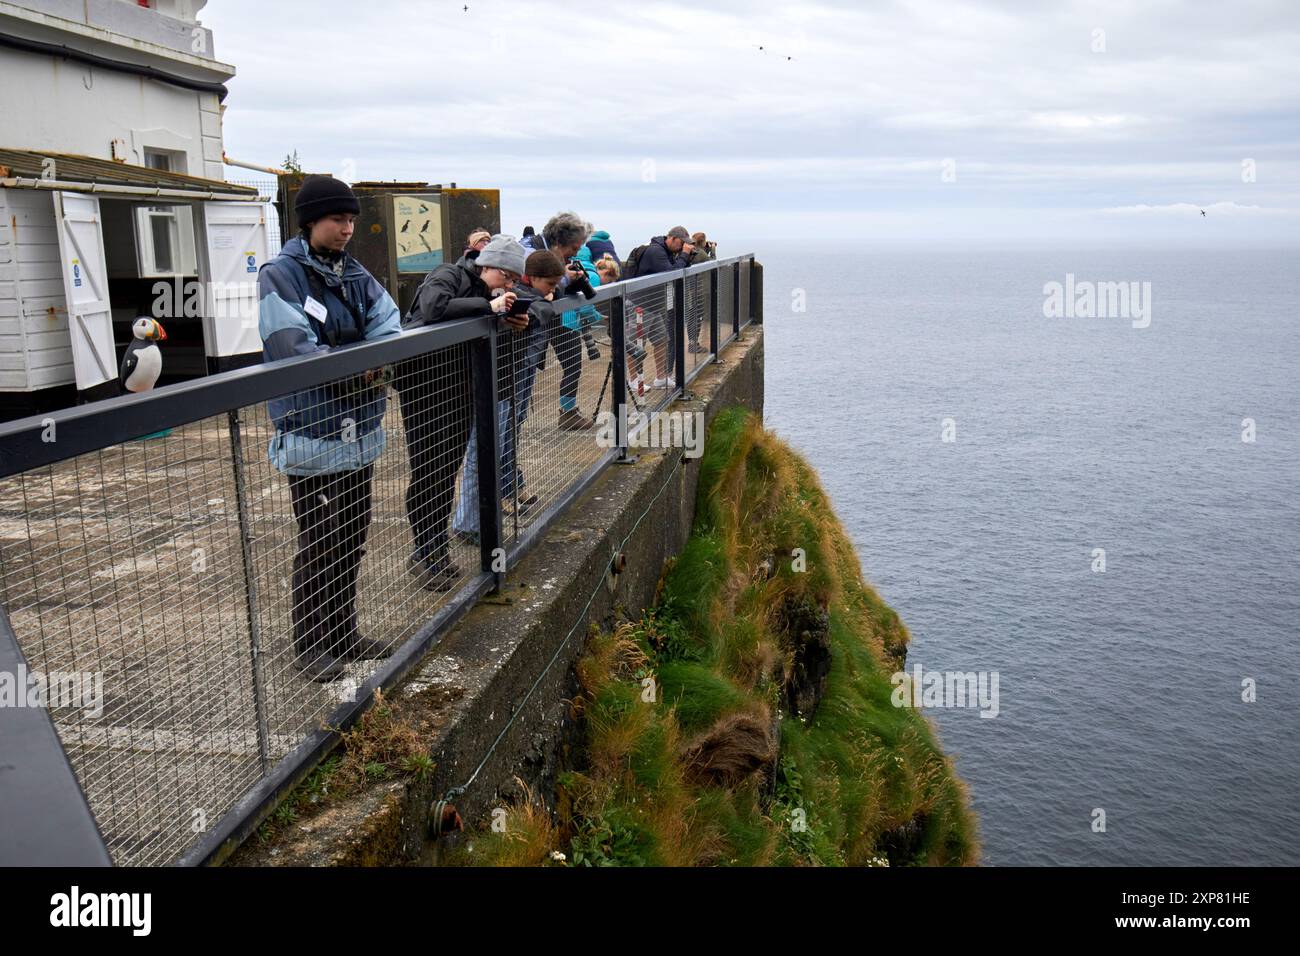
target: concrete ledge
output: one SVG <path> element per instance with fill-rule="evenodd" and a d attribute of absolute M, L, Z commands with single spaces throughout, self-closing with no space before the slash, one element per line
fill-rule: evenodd
<path fill-rule="evenodd" d="M 585 645 L 591 623 L 612 624 L 619 612 L 635 617 L 652 604 L 665 560 L 681 551 L 693 525 L 699 462 L 676 451 L 644 450 L 635 464 L 610 466 L 566 512 L 539 544 L 507 575 L 500 591 L 476 605 L 390 696 L 396 710 L 419 711 L 435 770 L 422 780 L 387 782 L 330 807 L 265 846 L 246 845 L 233 858 L 234 865 L 396 865 L 430 861 L 433 850 L 426 837 L 433 804 L 454 786 L 466 789 L 452 801 L 466 823 L 479 822 L 517 789 L 516 776 L 546 800 L 551 796 L 569 725 L 569 703 L 576 689 L 572 667 Z M 671 405 L 672 410 L 703 412 L 707 425 L 722 408 L 740 404 L 763 414 L 763 327 L 755 323 L 725 351 L 722 362 L 708 366 L 689 386 L 694 396 Z M 607 574 L 611 558 L 620 549 L 627 565 L 616 577 Z"/>

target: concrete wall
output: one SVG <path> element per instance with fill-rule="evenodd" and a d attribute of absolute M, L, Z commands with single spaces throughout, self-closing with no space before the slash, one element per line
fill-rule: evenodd
<path fill-rule="evenodd" d="M 618 613 L 634 619 L 653 603 L 664 562 L 681 551 L 693 526 L 699 459 L 684 459 L 680 451 L 650 450 L 632 465 L 612 465 L 561 517 L 547 535 L 506 577 L 499 592 L 475 606 L 388 697 L 396 710 L 409 707 L 426 729 L 428 748 L 437 766 L 425 780 L 381 784 L 289 829 L 280 839 L 264 845 L 251 840 L 231 861 L 241 865 L 386 865 L 433 861 L 437 846 L 426 838 L 432 805 L 449 789 L 465 783 L 489 753 L 472 785 L 452 802 L 465 821 L 480 822 L 515 791 L 517 776 L 537 795 L 550 798 L 573 729 L 568 706 L 575 691 L 573 665 L 583 650 L 590 622 L 612 625 Z M 761 415 L 763 404 L 763 342 L 761 325 L 752 325 L 724 353 L 723 362 L 707 367 L 691 384 L 694 400 L 677 402 L 672 410 L 701 412 L 708 423 L 721 409 L 741 403 Z M 610 580 L 606 574 L 614 551 L 626 556 L 626 570 Z M 516 721 L 501 735 L 517 709 Z"/>
<path fill-rule="evenodd" d="M 0 146 L 68 153 L 107 159 L 120 158 L 133 165 L 145 165 L 146 147 L 184 154 L 184 168 L 176 171 L 223 181 L 221 108 L 216 93 L 198 92 L 154 80 L 40 54 L 0 47 L 0 115 L 6 118 L 0 133 Z"/>

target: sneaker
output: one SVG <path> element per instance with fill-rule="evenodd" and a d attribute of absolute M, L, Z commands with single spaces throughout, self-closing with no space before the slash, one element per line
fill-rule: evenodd
<path fill-rule="evenodd" d="M 691 342 L 688 347 L 688 351 L 693 354 L 709 353 L 709 350 L 696 342 Z"/>
<path fill-rule="evenodd" d="M 474 531 L 453 530 L 452 535 L 457 541 L 463 544 L 475 547 L 479 545 L 480 541 L 479 534 Z"/>
<path fill-rule="evenodd" d="M 346 664 L 342 659 L 337 658 L 325 651 L 321 650 L 301 653 L 294 659 L 293 665 L 309 680 L 319 683 L 329 683 L 343 677 L 346 673 Z"/>
<path fill-rule="evenodd" d="M 674 389 L 676 386 L 675 379 L 671 378 L 656 378 L 653 383 L 652 387 L 657 389 L 662 388 Z"/>
<path fill-rule="evenodd" d="M 392 649 L 380 642 L 363 637 L 358 635 L 348 648 L 339 656 L 342 660 L 353 661 L 383 659 L 391 655 Z"/>
<path fill-rule="evenodd" d="M 593 429 L 593 423 L 575 408 L 561 412 L 557 421 L 557 427 L 564 431 L 583 431 Z"/>

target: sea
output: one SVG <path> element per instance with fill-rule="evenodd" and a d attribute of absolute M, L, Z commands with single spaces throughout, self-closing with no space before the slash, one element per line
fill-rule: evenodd
<path fill-rule="evenodd" d="M 744 244 L 764 262 L 767 424 L 811 461 L 859 554 L 864 574 L 911 630 L 908 669 L 997 675 L 998 714 L 985 718 L 978 707 L 932 706 L 926 712 L 970 793 L 985 865 L 1300 865 L 1300 269 L 1300 249 L 843 247 L 759 242 Z M 1127 316 L 1117 289 L 1101 283 L 1131 283 Z M 1103 301 L 1085 301 L 1089 283 Z"/>

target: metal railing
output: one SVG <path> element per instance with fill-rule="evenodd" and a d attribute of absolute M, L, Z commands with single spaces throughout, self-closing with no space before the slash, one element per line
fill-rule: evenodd
<path fill-rule="evenodd" d="M 203 863 L 229 848 L 366 707 L 375 689 L 394 685 L 472 604 L 489 591 L 556 518 L 634 439 L 619 411 L 664 409 L 755 315 L 751 255 L 604 286 L 547 336 L 545 366 L 537 370 L 520 334 L 500 331 L 494 317 L 458 320 L 308 357 L 274 362 L 0 425 L 0 599 L 29 670 L 75 694 L 50 695 L 45 704 L 113 861 L 118 864 Z M 288 439 L 344 434 L 353 468 L 328 467 Z M 312 680 L 303 666 L 322 648 L 347 658 L 335 680 Z M 12 717 L 0 706 L 0 762 L 10 757 L 4 729 Z M 40 863 L 8 858 L 0 834 L 0 863 Z"/>

